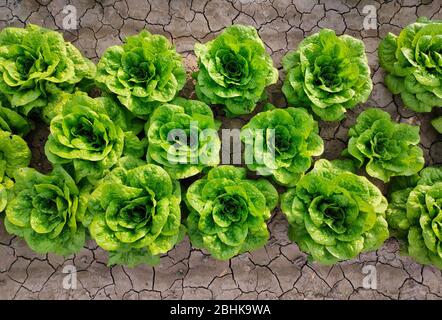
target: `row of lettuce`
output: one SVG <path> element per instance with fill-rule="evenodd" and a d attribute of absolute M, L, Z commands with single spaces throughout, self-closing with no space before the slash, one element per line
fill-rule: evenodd
<path fill-rule="evenodd" d="M 349 140 L 341 161 L 317 160 L 312 167 L 313 159 L 323 154 L 324 142 L 320 136 L 317 119 L 328 121 L 343 120 L 346 111 L 367 100 L 373 88 L 363 42 L 347 35 L 338 36 L 328 28 L 306 38 L 282 59 L 286 75 L 282 90 L 290 106 L 282 109 L 268 104 L 241 129 L 241 138 L 257 160 L 246 165 L 264 178 L 248 180 L 246 168 L 220 164 L 220 139 L 206 130 L 217 131 L 221 126 L 208 105 L 223 105 L 228 116 L 238 116 L 251 113 L 259 101 L 266 100 L 265 88 L 278 80 L 278 73 L 254 27 L 235 25 L 227 28 L 213 40 L 195 46 L 199 69 L 194 75 L 199 101 L 177 97 L 186 82 L 186 71 L 181 57 L 165 37 L 144 31 L 127 38 L 124 44 L 107 48 L 96 67 L 57 32 L 30 25 L 25 28 L 5 28 L 0 33 L 0 210 L 5 212 L 3 220 L 7 231 L 24 239 L 37 253 L 54 253 L 65 256 L 78 252 L 89 236 L 109 253 L 109 265 L 118 264 L 133 266 L 143 263 L 154 264 L 188 234 L 193 246 L 205 249 L 216 259 L 226 259 L 264 246 L 269 238 L 268 223 L 272 212 L 278 205 L 289 221 L 289 237 L 314 261 L 329 264 L 356 257 L 361 252 L 378 249 L 391 234 L 401 240 L 403 252 L 421 263 L 442 267 L 442 167 L 425 167 L 418 126 L 396 122 L 383 110 L 372 108 L 363 111 L 348 132 Z M 381 43 L 378 51 L 381 65 L 387 72 L 385 83 L 394 94 L 400 94 L 405 106 L 417 112 L 427 112 L 442 105 L 442 22 L 419 19 L 396 36 L 389 34 Z M 31 152 L 23 138 L 31 131 L 31 118 L 39 116 L 51 128 L 44 152 L 54 168 L 48 175 L 29 167 Z M 177 141 L 170 141 L 170 130 L 197 131 L 198 144 L 181 143 L 175 162 L 167 154 Z M 362 170 L 370 176 L 389 184 L 388 200 L 372 182 L 356 173 Z M 96 86 L 102 90 L 102 96 L 94 98 L 85 93 Z M 197 178 L 187 189 L 182 188 L 180 179 Z M 268 178 L 287 189 L 281 196 Z M 432 121 L 437 130 L 442 131 L 440 117 Z M 253 148 L 258 140 L 269 148 Z M 208 161 L 197 161 L 202 154 Z"/>

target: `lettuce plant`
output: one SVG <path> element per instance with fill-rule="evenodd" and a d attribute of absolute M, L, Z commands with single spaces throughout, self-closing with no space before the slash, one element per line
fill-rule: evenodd
<path fill-rule="evenodd" d="M 197 81 L 195 90 L 200 100 L 210 104 L 218 104 L 225 105 L 227 115 L 232 116 L 248 114 L 253 111 L 258 101 L 265 97 L 265 88 L 270 85 L 276 83 L 278 79 L 278 71 L 273 66 L 273 62 L 257 32 L 252 26 L 233 25 L 226 28 L 218 37 L 204 44 L 195 43 L 195 53 L 198 59 L 199 71 L 195 74 Z"/>
<path fill-rule="evenodd" d="M 324 121 L 334 121 L 343 119 L 346 111 L 367 100 L 372 90 L 372 85 L 368 63 L 363 42 L 348 35 L 337 36 L 333 30 L 323 29 L 320 32 L 306 38 L 299 44 L 297 50 L 287 53 L 282 62 L 284 69 L 287 74 L 282 89 L 290 106 L 297 107 L 311 107 L 312 111 Z"/>
<path fill-rule="evenodd" d="M 421 264 L 431 264 L 442 269 L 442 167 L 427 167 L 421 171 L 417 179 L 408 179 L 404 181 L 398 178 L 391 186 L 392 191 L 389 196 L 389 206 L 387 212 L 387 220 L 394 236 L 401 241 L 403 253 L 410 256 Z"/>
<path fill-rule="evenodd" d="M 441 116 L 439 117 L 438 117 L 432 120 L 431 123 L 432 125 L 436 130 L 437 131 L 442 134 L 442 116 Z"/>
<path fill-rule="evenodd" d="M 53 96 L 61 92 L 73 92 L 76 86 L 84 79 L 92 79 L 95 75 L 95 65 L 90 61 L 82 56 L 78 49 L 70 43 L 65 41 L 60 33 L 30 24 L 25 28 L 17 28 L 13 27 L 5 28 L 0 32 L 0 92 L 6 95 L 12 107 L 16 108 L 22 113 L 26 115 L 34 108 L 50 108 Z"/>
<path fill-rule="evenodd" d="M 146 134 L 148 138 L 148 159 L 162 166 L 173 178 L 180 179 L 191 177 L 202 171 L 205 167 L 218 165 L 219 161 L 220 141 L 217 133 L 220 123 L 214 120 L 212 111 L 205 103 L 194 100 L 187 100 L 183 98 L 177 98 L 168 104 L 164 104 L 155 110 L 146 126 Z"/>
<path fill-rule="evenodd" d="M 360 168 L 364 164 L 368 174 L 385 182 L 388 182 L 392 176 L 409 176 L 417 173 L 423 168 L 424 162 L 423 151 L 418 145 L 420 141 L 419 126 L 414 126 L 404 123 L 396 123 L 392 121 L 390 115 L 386 112 L 375 108 L 371 108 L 362 112 L 358 117 L 354 126 L 350 129 L 348 134 L 350 138 L 348 148 L 343 152 L 350 155 L 357 160 Z"/>
<path fill-rule="evenodd" d="M 180 208 L 181 196 L 180 185 L 176 180 L 172 180 L 166 171 L 157 165 L 144 163 L 140 160 L 129 159 L 125 161 L 118 167 L 111 171 L 97 186 L 91 195 L 88 206 L 88 214 L 83 220 L 89 227 L 90 234 L 98 245 L 109 252 L 109 265 L 120 264 L 132 267 L 142 263 L 155 264 L 159 262 L 159 255 L 166 253 L 184 236 L 184 228 L 181 224 L 181 215 Z"/>
<path fill-rule="evenodd" d="M 276 182 L 285 186 L 293 187 L 302 175 L 310 168 L 312 160 L 312 156 L 318 156 L 322 154 L 323 150 L 323 142 L 321 138 L 318 134 L 319 131 L 317 122 L 313 118 L 305 109 L 297 108 L 276 109 L 270 105 L 266 107 L 273 109 L 259 113 L 250 120 L 241 130 L 241 139 L 246 144 L 245 154 L 247 166 L 250 170 L 255 171 L 264 176 L 272 175 Z M 248 154 L 253 155 L 253 159 L 247 159 Z"/>
<path fill-rule="evenodd" d="M 7 131 L 17 135 L 24 136 L 29 132 L 31 128 L 30 123 L 26 118 L 22 116 L 10 107 L 9 102 L 3 100 L 0 93 L 0 130 Z"/>
<path fill-rule="evenodd" d="M 26 135 L 30 130 L 30 124 L 28 120 L 20 115 L 12 109 L 2 107 L 0 103 L 0 129 L 6 131 L 22 136 Z"/>
<path fill-rule="evenodd" d="M 31 152 L 26 143 L 20 136 L 9 133 L 0 129 L 0 213 L 4 210 L 7 204 L 9 198 L 9 192 L 14 184 L 13 180 L 15 171 L 21 168 L 27 167 L 29 165 L 31 158 Z"/>
<path fill-rule="evenodd" d="M 387 201 L 378 188 L 366 178 L 339 168 L 323 158 L 315 163 L 314 169 L 301 178 L 296 187 L 289 190 L 281 196 L 281 209 L 288 219 L 289 225 L 289 238 L 293 241 L 315 261 L 324 264 L 333 264 L 339 261 L 355 258 L 360 252 L 377 249 L 389 237 L 388 226 L 384 216 L 387 208 Z"/>
<path fill-rule="evenodd" d="M 85 192 L 79 189 L 72 177 L 61 166 L 55 166 L 50 174 L 44 175 L 31 168 L 24 168 L 17 170 L 15 176 L 16 182 L 13 189 L 14 197 L 8 204 L 6 210 L 5 227 L 8 232 L 23 238 L 31 249 L 38 253 L 53 253 L 66 256 L 80 251 L 85 241 L 85 229 L 78 219 L 86 211 Z"/>
<path fill-rule="evenodd" d="M 196 181 L 188 188 L 186 196 L 187 204 L 190 213 L 187 218 L 188 233 L 193 246 L 197 248 L 204 248 L 214 257 L 221 260 L 226 260 L 240 253 L 257 249 L 265 245 L 269 237 L 266 221 L 270 218 L 271 212 L 276 206 L 278 201 L 278 194 L 275 188 L 265 179 L 253 180 L 246 179 L 246 169 L 227 165 L 212 168 L 205 177 Z"/>
<path fill-rule="evenodd" d="M 398 37 L 390 32 L 381 42 L 378 49 L 379 60 L 382 68 L 387 72 L 384 81 L 389 90 L 394 94 L 400 94 L 403 102 L 406 107 L 417 112 L 430 112 L 433 107 L 442 107 L 442 57 L 441 53 L 442 41 L 442 20 L 429 20 L 425 17 L 421 17 L 415 22 L 402 29 Z"/>
<path fill-rule="evenodd" d="M 96 80 L 101 87 L 117 96 L 121 103 L 134 114 L 142 118 L 147 118 L 157 106 L 172 100 L 184 86 L 186 79 L 186 74 L 183 63 L 182 58 L 168 40 L 164 36 L 152 34 L 144 30 L 137 35 L 127 37 L 123 46 L 111 46 L 103 54 L 97 66 L 97 73 Z"/>
<path fill-rule="evenodd" d="M 61 106 L 59 115 L 53 118 L 50 125 L 50 133 L 45 148 L 46 155 L 51 163 L 72 167 L 75 173 L 75 178 L 77 182 L 86 177 L 92 182 L 100 178 L 122 157 L 125 145 L 125 138 L 130 137 L 132 142 L 136 140 L 135 134 L 142 130 L 142 126 L 129 127 L 128 120 L 123 109 L 109 97 L 91 98 L 81 92 L 69 97 Z M 124 134 L 131 129 L 136 130 L 131 134 Z"/>

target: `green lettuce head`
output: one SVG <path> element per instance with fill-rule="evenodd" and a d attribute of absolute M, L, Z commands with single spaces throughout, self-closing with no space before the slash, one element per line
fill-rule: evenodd
<path fill-rule="evenodd" d="M 110 47 L 105 51 L 98 64 L 96 80 L 101 87 L 117 96 L 121 103 L 136 116 L 147 119 L 156 107 L 173 99 L 184 86 L 186 79 L 186 74 L 181 56 L 176 51 L 167 38 L 161 35 L 154 35 L 143 29 L 138 35 L 126 37 L 124 45 Z"/>
<path fill-rule="evenodd" d="M 265 97 L 265 88 L 270 85 L 276 83 L 278 79 L 278 71 L 273 66 L 273 62 L 257 32 L 254 27 L 239 25 L 233 25 L 226 28 L 218 37 L 204 44 L 195 43 L 195 53 L 198 59 L 199 70 L 196 75 L 197 82 L 195 89 L 199 99 L 209 104 L 218 104 L 225 105 L 227 115 L 232 116 L 248 114 L 253 111 L 257 103 Z"/>
<path fill-rule="evenodd" d="M 206 167 L 215 166 L 219 164 L 220 140 L 217 133 L 220 123 L 214 120 L 212 111 L 205 103 L 194 100 L 187 100 L 183 98 L 176 98 L 172 102 L 162 105 L 155 110 L 146 126 L 146 134 L 148 138 L 148 159 L 162 166 L 173 178 L 182 179 L 196 175 Z"/>
<path fill-rule="evenodd" d="M 324 29 L 319 32 L 306 38 L 299 44 L 297 50 L 287 53 L 282 62 L 284 69 L 287 73 L 282 90 L 290 106 L 311 108 L 313 112 L 325 121 L 335 121 L 343 119 L 346 111 L 367 100 L 372 90 L 372 85 L 368 63 L 363 42 L 348 35 L 337 36 L 333 30 Z"/>
<path fill-rule="evenodd" d="M 387 73 L 384 81 L 389 90 L 394 94 L 400 94 L 403 102 L 406 107 L 416 112 L 430 112 L 433 107 L 442 107 L 442 20 L 432 20 L 422 17 L 415 22 L 402 29 L 398 37 L 390 32 L 381 42 L 378 49 L 379 60 L 381 66 Z"/>
<path fill-rule="evenodd" d="M 18 169 L 15 175 L 16 182 L 13 189 L 14 197 L 8 204 L 6 210 L 5 227 L 8 232 L 23 238 L 31 249 L 40 254 L 51 253 L 66 256 L 80 251 L 85 242 L 85 229 L 78 219 L 86 209 L 86 192 L 79 190 L 72 177 L 60 166 L 56 166 L 50 174 L 44 175 L 31 168 Z"/>
<path fill-rule="evenodd" d="M 378 188 L 366 178 L 338 168 L 326 160 L 320 160 L 315 163 L 314 169 L 301 178 L 296 187 L 283 194 L 281 198 L 281 209 L 289 221 L 289 238 L 296 243 L 304 252 L 308 253 L 311 259 L 322 264 L 330 265 L 340 261 L 355 258 L 361 252 L 379 248 L 389 235 L 385 214 L 387 207 L 387 201 Z"/>
<path fill-rule="evenodd" d="M 109 265 L 120 264 L 132 267 L 142 263 L 153 264 L 159 263 L 159 255 L 167 253 L 178 242 L 183 238 L 184 228 L 181 224 L 181 215 L 180 208 L 181 196 L 180 185 L 176 180 L 172 180 L 165 170 L 154 164 L 145 164 L 140 160 L 130 160 L 115 169 L 100 182 L 92 193 L 88 207 L 89 218 L 84 219 L 85 223 L 89 225 L 89 232 L 98 245 L 109 252 Z"/>
<path fill-rule="evenodd" d="M 389 196 L 389 206 L 387 212 L 387 220 L 394 236 L 401 241 L 403 253 L 412 257 L 420 264 L 431 264 L 442 270 L 442 167 L 427 167 L 421 171 L 417 179 L 397 179 L 393 181 L 391 187 L 392 191 Z"/>
<path fill-rule="evenodd" d="M 264 176 L 272 175 L 278 184 L 286 186 L 293 187 L 302 175 L 310 168 L 312 160 L 312 156 L 318 156 L 322 154 L 323 150 L 323 142 L 321 138 L 318 134 L 319 131 L 317 122 L 313 118 L 305 109 L 297 108 L 276 109 L 270 105 L 266 105 L 273 110 L 258 113 L 241 129 L 241 138 L 245 145 L 245 161 L 249 169 L 258 173 Z"/>
<path fill-rule="evenodd" d="M 29 165 L 31 158 L 31 152 L 26 143 L 20 136 L 14 135 L 9 132 L 4 131 L 0 129 L 0 213 L 4 210 L 10 197 L 10 189 L 14 186 L 13 178 L 16 170 L 27 167 Z"/>
<path fill-rule="evenodd" d="M 193 246 L 197 248 L 205 248 L 215 259 L 226 260 L 240 253 L 257 249 L 264 246 L 268 240 L 269 234 L 266 223 L 278 202 L 278 194 L 275 188 L 265 179 L 255 180 L 246 180 L 246 168 L 225 165 L 211 169 L 206 177 L 196 181 L 188 188 L 186 196 L 187 204 L 190 213 L 187 219 L 188 233 Z"/>
<path fill-rule="evenodd" d="M 0 93 L 6 95 L 12 107 L 26 115 L 34 108 L 50 109 L 53 98 L 61 92 L 73 92 L 82 79 L 92 79 L 95 75 L 95 65 L 90 61 L 82 56 L 78 49 L 70 43 L 65 41 L 60 33 L 30 24 L 25 28 L 19 28 L 11 27 L 3 29 L 0 33 Z"/>
<path fill-rule="evenodd" d="M 76 93 L 65 101 L 60 108 L 60 114 L 53 118 L 50 125 L 50 133 L 45 148 L 46 155 L 51 163 L 74 167 L 75 178 L 77 182 L 86 177 L 92 182 L 103 177 L 107 170 L 113 167 L 122 156 L 125 149 L 125 140 L 130 142 L 137 141 L 136 135 L 143 127 L 135 122 L 132 127 L 128 126 L 129 121 L 124 110 L 109 97 L 91 98 L 83 93 Z M 133 151 L 129 148 L 128 152 Z"/>
<path fill-rule="evenodd" d="M 384 182 L 388 182 L 392 176 L 410 176 L 420 171 L 424 165 L 423 150 L 418 146 L 420 139 L 419 130 L 419 126 L 414 126 L 404 123 L 396 123 L 392 121 L 390 115 L 386 112 L 375 108 L 371 108 L 362 112 L 358 117 L 354 126 L 350 129 L 348 134 L 350 138 L 348 145 L 348 149 L 344 150 L 344 155 L 349 154 L 357 160 L 360 167 L 366 164 L 366 170 L 369 175 L 379 179 Z"/>

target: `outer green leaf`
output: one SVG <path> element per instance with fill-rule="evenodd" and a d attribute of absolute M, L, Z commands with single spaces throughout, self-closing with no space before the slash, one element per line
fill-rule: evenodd
<path fill-rule="evenodd" d="M 439 117 L 434 119 L 431 121 L 432 126 L 437 130 L 435 131 L 437 131 L 442 134 L 442 117 Z"/>

